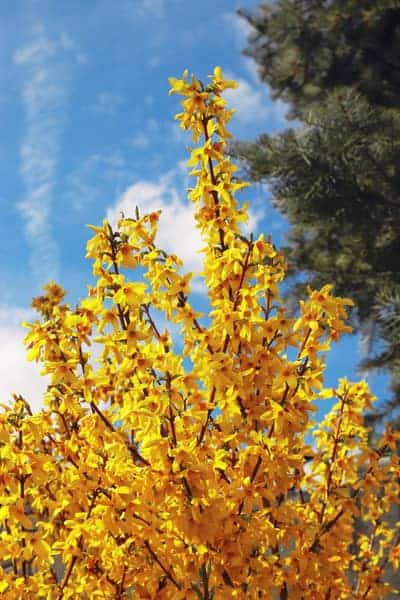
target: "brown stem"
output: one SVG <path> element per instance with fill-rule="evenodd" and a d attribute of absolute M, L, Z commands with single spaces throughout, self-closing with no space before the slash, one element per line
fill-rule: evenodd
<path fill-rule="evenodd" d="M 309 328 L 302 343 L 302 345 L 298 352 L 297 359 L 299 359 L 305 347 L 311 333 L 311 328 Z"/>
<path fill-rule="evenodd" d="M 252 244 L 249 245 L 242 271 L 241 277 L 236 294 L 232 309 L 234 311 L 236 310 L 240 299 L 240 291 L 244 281 L 246 271 L 247 271 L 250 256 L 252 248 Z M 209 422 L 211 417 L 212 409 L 208 409 L 206 420 L 202 426 L 198 440 L 197 444 L 198 446 L 202 442 Z M 229 345 L 230 339 L 229 333 L 227 333 L 223 344 L 222 351 L 224 354 L 227 350 Z M 210 404 L 214 403 L 216 392 L 216 388 L 217 387 L 213 386 L 210 397 Z"/>
<path fill-rule="evenodd" d="M 115 433 L 119 433 L 112 424 L 106 416 L 98 407 L 94 401 L 91 401 L 90 404 L 91 407 L 97 414 L 108 429 Z M 143 457 L 141 455 L 137 449 L 137 447 L 129 442 L 129 440 L 125 440 L 125 443 L 129 451 L 135 459 L 139 460 L 142 463 L 147 466 L 151 466 L 149 462 Z"/>
<path fill-rule="evenodd" d="M 315 538 L 309 549 L 310 552 L 314 552 L 318 550 L 320 539 L 321 541 L 322 536 L 329 532 L 339 519 L 344 513 L 343 507 L 336 515 L 335 517 L 322 526 L 320 531 Z"/>
<path fill-rule="evenodd" d="M 16 477 L 19 481 L 20 493 L 20 497 L 22 501 L 22 508 L 25 514 L 25 482 L 27 475 L 22 474 Z M 23 434 L 22 429 L 19 429 L 18 435 L 18 439 L 17 444 L 19 449 L 22 451 L 23 445 Z M 26 582 L 27 576 L 27 561 L 23 559 L 22 562 L 22 574 Z M 22 547 L 25 548 L 26 546 L 26 541 L 24 536 L 21 541 Z M 23 532 L 27 531 L 25 527 L 21 525 L 21 531 Z"/>
<path fill-rule="evenodd" d="M 193 498 L 193 494 L 190 486 L 186 477 L 183 477 L 182 480 L 184 486 L 185 492 L 190 502 Z"/>
<path fill-rule="evenodd" d="M 202 442 L 209 422 L 211 417 L 212 409 L 208 409 L 206 419 L 203 425 L 198 439 L 197 444 L 198 446 Z M 215 385 L 212 389 L 210 397 L 210 403 L 213 404 L 215 399 L 216 392 L 216 388 Z"/>
<path fill-rule="evenodd" d="M 60 412 L 56 410 L 51 411 L 58 415 L 61 419 L 62 420 L 65 431 L 69 439 L 71 437 L 71 433 L 64 415 Z"/>
<path fill-rule="evenodd" d="M 166 377 L 166 383 L 169 400 L 169 415 L 168 419 L 170 424 L 172 438 L 173 446 L 176 447 L 177 445 L 177 439 L 175 425 L 175 417 L 173 413 L 172 404 L 171 381 L 171 375 L 167 370 Z"/>
<path fill-rule="evenodd" d="M 258 456 L 256 463 L 251 474 L 250 479 L 251 483 L 253 483 L 257 475 L 260 465 L 261 467 L 262 460 L 261 456 Z M 244 499 L 242 499 L 239 506 L 238 510 L 238 514 L 241 515 L 244 505 Z"/>
<path fill-rule="evenodd" d="M 151 522 L 142 517 L 136 513 L 132 513 L 132 516 L 136 519 L 141 521 L 145 523 L 146 525 L 151 526 Z"/>
<path fill-rule="evenodd" d="M 380 576 L 384 570 L 388 562 L 389 558 L 389 552 L 388 552 L 382 561 L 382 562 L 379 568 L 379 573 L 373 582 L 370 582 L 370 583 L 367 588 L 362 597 L 363 599 L 367 598 L 368 595 L 372 588 L 373 584 L 377 582 Z M 400 533 L 398 533 L 391 544 L 394 547 L 398 545 L 400 541 Z"/>
<path fill-rule="evenodd" d="M 268 289 L 266 295 L 266 305 L 265 314 L 265 320 L 268 320 L 269 316 L 271 311 L 272 301 L 273 296 L 271 290 Z"/>
<path fill-rule="evenodd" d="M 362 581 L 362 575 L 367 569 L 370 561 L 367 557 L 362 563 L 359 568 L 357 581 L 356 585 L 354 589 L 356 596 L 359 593 Z M 376 537 L 376 531 L 380 522 L 379 518 L 375 522 L 374 527 L 372 531 L 368 549 L 372 550 Z"/>
<path fill-rule="evenodd" d="M 113 265 L 115 275 L 120 275 L 118 264 L 116 258 L 116 251 L 114 233 L 110 225 L 108 225 L 109 229 L 109 237 L 108 239 L 110 243 L 111 251 L 111 257 Z M 117 306 L 118 314 L 121 326 L 123 330 L 127 330 L 127 325 L 123 310 L 120 304 L 118 302 Z"/>
<path fill-rule="evenodd" d="M 74 555 L 71 560 L 70 564 L 60 585 L 59 595 L 57 596 L 57 600 L 62 600 L 66 586 L 67 586 L 78 557 L 77 555 Z M 89 519 L 95 504 L 97 497 L 101 490 L 94 490 L 91 501 L 86 515 L 86 519 Z M 81 535 L 78 541 L 78 545 L 82 543 L 83 536 Z"/>
<path fill-rule="evenodd" d="M 261 456 L 258 456 L 257 461 L 253 469 L 250 479 L 251 483 L 253 483 L 256 477 L 260 466 L 262 462 L 262 460 Z"/>
<path fill-rule="evenodd" d="M 240 297 L 240 292 L 243 285 L 244 279 L 249 266 L 249 260 L 252 252 L 253 246 L 254 245 L 250 242 L 249 241 L 244 263 L 242 269 L 241 277 L 238 285 L 238 289 L 236 291 L 235 302 L 234 300 L 233 310 L 234 312 L 237 308 L 239 303 Z"/>
<path fill-rule="evenodd" d="M 193 322 L 195 327 L 199 333 L 203 333 L 204 330 L 203 329 L 198 322 L 196 318 L 193 318 Z M 210 353 L 210 354 L 214 354 L 214 351 L 210 344 L 207 344 L 207 348 Z"/>
<path fill-rule="evenodd" d="M 178 590 L 181 590 L 181 586 L 176 580 L 172 574 L 162 563 L 154 551 L 151 547 L 149 542 L 146 540 L 144 544 L 149 553 L 152 558 L 160 567 L 166 576 L 173 584 Z"/>
<path fill-rule="evenodd" d="M 208 166 L 210 174 L 211 182 L 215 187 L 217 184 L 212 161 L 210 157 L 208 157 Z M 211 193 L 213 197 L 216 210 L 216 215 L 218 219 L 220 217 L 219 202 L 218 193 L 213 189 Z M 221 250 L 223 253 L 227 249 L 224 238 L 224 231 L 220 226 L 219 230 L 219 234 Z M 208 132 L 207 119 L 203 118 L 204 137 L 207 143 L 210 138 Z"/>
<path fill-rule="evenodd" d="M 24 404 L 29 416 L 33 416 L 33 413 L 29 403 L 28 402 L 23 396 L 19 394 L 19 395 L 15 397 L 22 402 Z"/>
<path fill-rule="evenodd" d="M 122 577 L 121 580 L 117 586 L 117 594 L 118 594 L 117 598 L 118 600 L 123 598 L 125 582 L 127 568 L 125 564 L 123 571 Z"/>
<path fill-rule="evenodd" d="M 336 457 L 339 445 L 339 440 L 342 422 L 344 417 L 344 408 L 346 399 L 346 395 L 341 398 L 341 405 L 339 411 L 339 417 L 335 434 L 334 443 L 332 452 L 331 459 L 328 466 L 327 489 L 327 499 L 329 496 L 332 482 L 333 472 L 333 467 Z M 322 523 L 326 508 L 327 504 L 327 501 L 325 501 L 322 508 L 319 521 Z"/>
<path fill-rule="evenodd" d="M 161 335 L 154 320 L 153 319 L 150 313 L 149 306 L 151 305 L 147 304 L 143 304 L 142 307 L 148 319 L 152 329 L 157 338 L 157 339 L 161 339 Z"/>
<path fill-rule="evenodd" d="M 288 600 L 288 590 L 286 582 L 285 581 L 280 590 L 280 597 L 279 595 L 280 600 Z"/>

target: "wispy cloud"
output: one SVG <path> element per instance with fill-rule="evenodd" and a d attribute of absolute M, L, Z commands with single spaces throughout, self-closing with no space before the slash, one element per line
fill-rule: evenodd
<path fill-rule="evenodd" d="M 14 54 L 14 63 L 23 70 L 22 77 L 22 99 L 25 121 L 25 130 L 20 150 L 21 162 L 20 170 L 25 189 L 25 195 L 17 206 L 25 225 L 26 234 L 32 248 L 31 263 L 34 274 L 38 281 L 55 277 L 57 273 L 57 246 L 51 228 L 51 213 L 53 202 L 63 123 L 63 111 L 65 102 L 67 74 L 59 54 L 67 51 L 76 54 L 77 49 L 70 38 L 64 34 L 56 41 L 52 41 L 46 34 L 42 26 L 38 26 L 32 33 L 32 39 L 30 43 L 16 50 Z"/>
<path fill-rule="evenodd" d="M 222 22 L 226 29 L 226 35 L 231 37 L 234 44 L 237 49 L 241 54 L 241 61 L 250 75 L 253 81 L 259 83 L 260 79 L 257 70 L 257 64 L 252 58 L 248 57 L 243 54 L 244 49 L 248 46 L 249 39 L 253 30 L 249 23 L 236 12 L 235 11 L 222 14 Z"/>
<path fill-rule="evenodd" d="M 146 134 L 142 132 L 138 132 L 130 141 L 131 145 L 135 148 L 141 149 L 145 149 L 149 147 L 151 143 L 151 139 Z"/>
<path fill-rule="evenodd" d="M 26 332 L 20 325 L 21 321 L 32 319 L 32 311 L 8 306 L 0 306 L 0 344 L 1 350 L 0 373 L 1 388 L 0 403 L 9 403 L 13 393 L 22 394 L 31 405 L 34 410 L 38 410 L 42 405 L 43 395 L 46 389 L 48 381 L 45 377 L 40 376 L 40 366 L 36 363 L 28 362 L 26 358 L 26 351 L 23 345 L 23 338 Z"/>
<path fill-rule="evenodd" d="M 150 69 L 154 69 L 161 65 L 161 60 L 160 56 L 156 55 L 154 55 L 148 59 L 147 63 Z"/>
<path fill-rule="evenodd" d="M 284 103 L 280 101 L 272 101 L 268 94 L 268 90 L 232 73 L 226 72 L 226 77 L 234 80 L 239 84 L 238 88 L 225 90 L 224 96 L 230 107 L 236 110 L 232 123 L 233 129 L 237 123 L 240 125 L 251 125 L 255 123 L 266 125 L 275 130 L 287 126 L 287 122 L 285 115 L 288 110 L 288 106 Z"/>
<path fill-rule="evenodd" d="M 245 46 L 252 29 L 249 23 L 244 18 L 240 17 L 236 10 L 231 12 L 223 13 L 221 16 L 222 22 L 227 26 L 229 33 L 233 34 L 236 44 L 239 48 L 243 48 Z"/>
<path fill-rule="evenodd" d="M 242 78 L 229 74 L 229 76 L 239 84 L 238 88 L 225 90 L 224 96 L 230 107 L 235 108 L 235 119 L 244 124 L 253 123 L 255 119 L 260 120 L 264 120 L 267 116 L 269 112 L 269 107 L 267 106 L 266 97 L 249 82 Z"/>
<path fill-rule="evenodd" d="M 98 94 L 94 105 L 93 110 L 98 113 L 109 116 L 115 116 L 120 108 L 125 102 L 125 98 L 120 94 L 116 92 L 107 91 L 103 91 Z"/>
<path fill-rule="evenodd" d="M 163 18 L 165 14 L 166 6 L 166 0 L 125 0 L 124 6 L 126 14 L 128 14 L 130 18 L 135 19 L 140 19 L 148 17 L 157 18 Z"/>
<path fill-rule="evenodd" d="M 92 211 L 93 204 L 104 197 L 105 189 L 107 194 L 111 193 L 113 197 L 124 189 L 132 179 L 131 169 L 127 160 L 122 153 L 118 151 L 114 151 L 106 154 L 96 153 L 89 156 L 78 164 L 67 176 L 64 197 L 67 204 L 72 206 L 75 210 L 80 211 L 86 208 Z"/>
<path fill-rule="evenodd" d="M 59 43 L 63 50 L 72 54 L 77 62 L 80 64 L 86 64 L 89 62 L 86 54 L 82 51 L 77 43 L 71 36 L 64 32 L 61 32 Z"/>
<path fill-rule="evenodd" d="M 254 30 L 246 19 L 240 16 L 236 11 L 222 14 L 222 24 L 225 28 L 226 34 L 241 53 L 241 65 L 247 72 L 246 77 L 239 77 L 229 73 L 225 74 L 239 83 L 239 88 L 235 90 L 228 90 L 225 95 L 228 101 L 237 112 L 235 121 L 242 125 L 261 124 L 265 127 L 263 122 L 267 120 L 267 127 L 274 132 L 289 125 L 285 115 L 289 112 L 289 106 L 280 100 L 272 101 L 270 86 L 265 82 L 261 82 L 256 61 L 252 58 L 244 55 L 243 52 L 249 44 Z"/>

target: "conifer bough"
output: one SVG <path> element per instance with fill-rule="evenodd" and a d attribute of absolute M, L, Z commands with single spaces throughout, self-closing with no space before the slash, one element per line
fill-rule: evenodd
<path fill-rule="evenodd" d="M 296 319 L 287 317 L 277 289 L 287 269 L 283 258 L 268 238 L 245 236 L 240 228 L 248 213 L 234 196 L 245 185 L 235 177 L 235 167 L 224 153 L 229 134 L 226 127 L 231 115 L 221 94 L 235 83 L 224 79 L 218 67 L 206 86 L 194 78 L 171 79 L 171 92 L 183 95 L 183 112 L 177 116 L 182 128 L 190 130 L 196 144 L 189 161 L 195 183 L 189 194 L 203 239 L 204 279 L 208 294 L 209 314 L 202 315 L 190 305 L 190 275 L 182 272 L 180 259 L 156 247 L 158 212 L 123 217 L 115 231 L 107 221 L 95 228 L 86 250 L 97 282 L 74 309 L 63 302 L 64 291 L 55 283 L 47 284 L 44 295 L 32 301 L 41 318 L 30 324 L 26 340 L 30 360 L 40 361 L 51 379 L 41 411 L 32 415 L 28 402 L 19 395 L 0 412 L 0 596 L 6 600 L 25 597 L 61 600 L 80 598 L 207 600 L 272 598 L 296 600 L 375 599 L 386 597 L 391 587 L 385 583 L 386 570 L 400 566 L 399 536 L 384 517 L 399 494 L 399 459 L 395 451 L 398 435 L 386 429 L 375 449 L 370 449 L 362 412 L 374 401 L 365 382 L 351 383 L 343 378 L 335 389 L 323 388 L 324 355 L 349 327 L 345 324 L 347 299 L 332 297 L 330 284 L 309 294 Z M 336 402 L 324 421 L 315 425 L 311 419 L 318 398 L 334 398 Z M 184 347 L 179 353 L 168 329 L 159 327 L 161 313 L 169 323 L 179 326 Z M 92 342 L 102 349 L 97 359 L 91 354 Z M 315 444 L 306 443 L 314 427 Z"/>

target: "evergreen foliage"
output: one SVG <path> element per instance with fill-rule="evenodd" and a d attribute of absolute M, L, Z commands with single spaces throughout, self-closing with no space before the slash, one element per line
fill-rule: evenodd
<path fill-rule="evenodd" d="M 256 14 L 240 12 L 253 28 L 245 54 L 254 57 L 261 79 L 270 85 L 273 97 L 290 103 L 289 117 L 300 120 L 300 126 L 274 136 L 262 135 L 254 142 L 241 142 L 232 147 L 233 154 L 245 162 L 250 179 L 267 181 L 271 187 L 274 205 L 289 221 L 288 245 L 286 249 L 290 262 L 293 285 L 291 291 L 296 298 L 304 293 L 305 286 L 299 279 L 299 273 L 306 273 L 306 279 L 313 287 L 334 280 L 336 293 L 350 296 L 358 306 L 353 318 L 366 338 L 368 358 L 363 361 L 362 367 L 385 369 L 390 373 L 393 398 L 385 404 L 385 415 L 399 408 L 400 386 L 400 196 L 399 134 L 400 130 L 399 93 L 400 61 L 400 7 L 389 0 L 358 3 L 351 0 L 282 0 L 262 5 Z"/>
<path fill-rule="evenodd" d="M 255 59 L 261 78 L 271 86 L 274 95 L 292 104 L 293 114 L 301 115 L 303 110 L 308 110 L 310 103 L 321 101 L 327 93 L 340 86 L 356 88 L 374 105 L 384 108 L 399 108 L 400 102 L 398 91 L 400 83 L 400 32 L 399 28 L 400 10 L 399 3 L 393 0 L 364 0 L 360 2 L 353 0 L 280 0 L 276 2 L 262 3 L 257 14 L 238 11 L 254 29 L 245 53 Z"/>

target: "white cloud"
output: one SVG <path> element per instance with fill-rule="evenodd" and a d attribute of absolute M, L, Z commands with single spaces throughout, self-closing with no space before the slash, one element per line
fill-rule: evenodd
<path fill-rule="evenodd" d="M 165 14 L 166 6 L 165 0 L 126 0 L 124 7 L 126 12 L 131 19 L 139 19 L 148 17 L 159 18 L 163 18 Z"/>
<path fill-rule="evenodd" d="M 224 97 L 228 103 L 229 107 L 235 109 L 235 119 L 245 124 L 254 122 L 255 118 L 262 120 L 266 118 L 268 114 L 268 108 L 265 99 L 260 91 L 255 89 L 249 82 L 242 78 L 232 75 L 232 77 L 239 85 L 239 87 L 235 89 L 229 89 L 224 92 Z"/>
<path fill-rule="evenodd" d="M 138 132 L 131 140 L 131 145 L 136 148 L 143 149 L 148 148 L 150 145 L 151 141 L 150 137 L 145 134 L 142 132 Z"/>
<path fill-rule="evenodd" d="M 245 19 L 241 17 L 235 12 L 231 12 L 222 14 L 222 20 L 228 27 L 229 34 L 233 32 L 236 44 L 239 48 L 243 49 L 247 42 L 248 37 L 251 33 L 252 29 L 249 23 Z"/>
<path fill-rule="evenodd" d="M 247 71 L 250 75 L 253 82 L 259 85 L 260 85 L 261 80 L 259 74 L 259 68 L 254 60 L 248 57 L 243 57 L 243 62 Z M 263 82 L 262 85 L 266 86 L 268 90 L 270 89 L 268 85 L 269 84 L 267 84 Z"/>
<path fill-rule="evenodd" d="M 15 64 L 20 65 L 24 65 L 38 59 L 40 60 L 41 56 L 46 55 L 50 56 L 54 54 L 55 49 L 54 44 L 50 43 L 45 37 L 40 37 L 32 42 L 32 43 L 27 46 L 17 49 L 14 54 L 14 60 Z"/>
<path fill-rule="evenodd" d="M 267 90 L 256 84 L 252 84 L 248 81 L 231 73 L 226 73 L 225 76 L 229 79 L 233 79 L 239 84 L 238 88 L 225 90 L 224 96 L 230 108 L 234 108 L 236 112 L 233 118 L 233 123 L 238 122 L 243 125 L 259 124 L 266 121 L 270 121 L 275 127 L 288 125 L 284 115 L 288 109 L 287 105 L 280 101 L 272 101 L 268 95 Z"/>
<path fill-rule="evenodd" d="M 257 69 L 257 64 L 254 59 L 248 57 L 243 54 L 244 49 L 248 46 L 249 38 L 254 30 L 251 26 L 248 21 L 238 15 L 237 12 L 230 12 L 222 15 L 222 20 L 226 28 L 227 35 L 233 36 L 233 41 L 238 50 L 241 54 L 240 56 L 242 64 L 243 64 L 254 82 L 260 84 L 260 79 Z"/>
<path fill-rule="evenodd" d="M 121 107 L 125 102 L 125 98 L 120 94 L 116 92 L 107 91 L 103 91 L 98 94 L 93 108 L 94 111 L 102 114 L 110 116 L 114 116 Z"/>
<path fill-rule="evenodd" d="M 89 156 L 78 164 L 76 168 L 70 172 L 66 178 L 65 200 L 68 204 L 72 205 L 75 210 L 80 211 L 87 206 L 91 211 L 93 202 L 101 200 L 105 189 L 112 189 L 112 194 L 115 195 L 125 188 L 132 179 L 131 169 L 127 161 L 120 152 L 115 151 L 108 154 L 104 154 L 96 153 Z"/>
<path fill-rule="evenodd" d="M 41 282 L 45 279 L 55 278 L 57 273 L 57 246 L 51 228 L 51 216 L 63 125 L 63 112 L 66 95 L 67 72 L 65 58 L 66 54 L 73 54 L 78 61 L 83 60 L 74 41 L 65 32 L 56 40 L 51 40 L 46 36 L 42 26 L 36 26 L 32 32 L 32 41 L 14 52 L 14 62 L 22 71 L 22 88 L 21 93 L 24 112 L 25 129 L 20 150 L 21 164 L 20 170 L 25 189 L 25 193 L 17 208 L 25 224 L 25 231 L 32 250 L 31 261 L 32 269 L 37 280 Z"/>
<path fill-rule="evenodd" d="M 183 261 L 185 270 L 197 272 L 202 270 L 201 256 L 197 251 L 203 247 L 199 231 L 195 226 L 193 215 L 193 207 L 180 199 L 178 192 L 173 185 L 171 174 L 167 174 L 157 182 L 140 181 L 130 186 L 107 212 L 107 217 L 109 221 L 115 224 L 121 216 L 121 212 L 128 217 L 134 215 L 136 205 L 142 214 L 162 209 L 157 237 L 157 242 L 160 247 L 168 252 L 177 254 Z"/>
<path fill-rule="evenodd" d="M 242 229 L 246 235 L 250 235 L 251 232 L 255 233 L 259 224 L 262 220 L 265 215 L 264 208 L 260 206 L 256 206 L 255 210 L 248 210 L 248 222 L 243 225 Z"/>
<path fill-rule="evenodd" d="M 60 37 L 60 45 L 64 50 L 73 54 L 77 62 L 81 64 L 86 64 L 89 62 L 87 56 L 81 50 L 79 46 L 74 39 L 71 38 L 67 33 L 63 32 Z"/>
<path fill-rule="evenodd" d="M 0 306 L 0 402 L 5 404 L 9 402 L 13 393 L 21 394 L 30 404 L 33 410 L 38 410 L 42 404 L 43 395 L 47 386 L 47 381 L 45 377 L 40 376 L 40 365 L 26 361 L 26 351 L 22 341 L 27 331 L 20 326 L 22 320 L 28 320 L 32 318 L 32 311 L 4 306 Z"/>
<path fill-rule="evenodd" d="M 265 121 L 271 123 L 271 129 L 275 130 L 287 127 L 287 120 L 285 116 L 290 107 L 280 100 L 272 100 L 269 86 L 265 82 L 261 82 L 256 61 L 252 58 L 244 55 L 243 51 L 248 45 L 254 30 L 247 20 L 241 17 L 234 11 L 222 15 L 222 21 L 226 29 L 226 35 L 231 36 L 234 44 L 241 53 L 241 63 L 251 80 L 236 76 L 231 73 L 225 73 L 227 78 L 236 80 L 239 84 L 239 88 L 234 90 L 227 90 L 224 94 L 231 107 L 237 111 L 232 124 L 235 129 L 235 122 L 244 126 L 248 126 L 261 123 Z"/>
<path fill-rule="evenodd" d="M 59 146 L 60 125 L 58 116 L 63 98 L 63 89 L 58 85 L 51 59 L 54 53 L 54 47 L 47 39 L 40 37 L 30 45 L 16 51 L 14 58 L 16 64 L 26 68 L 26 77 L 22 92 L 26 128 L 21 148 L 21 173 L 26 191 L 24 199 L 17 206 L 24 221 L 27 236 L 32 248 L 31 264 L 38 279 L 55 277 L 57 269 L 57 249 L 51 231 L 49 218 L 50 214 Z"/>
<path fill-rule="evenodd" d="M 71 36 L 65 32 L 61 33 L 58 40 L 49 40 L 44 34 L 43 26 L 39 25 L 33 29 L 32 33 L 34 37 L 33 41 L 26 46 L 16 49 L 13 58 L 15 64 L 21 65 L 29 63 L 35 60 L 40 60 L 44 54 L 51 56 L 55 55 L 57 51 L 62 50 L 73 56 L 78 63 L 85 64 L 88 62 L 88 58 L 81 50 L 79 46 Z"/>
<path fill-rule="evenodd" d="M 147 63 L 150 68 L 153 69 L 157 68 L 160 65 L 161 61 L 160 57 L 158 56 L 151 56 Z"/>

